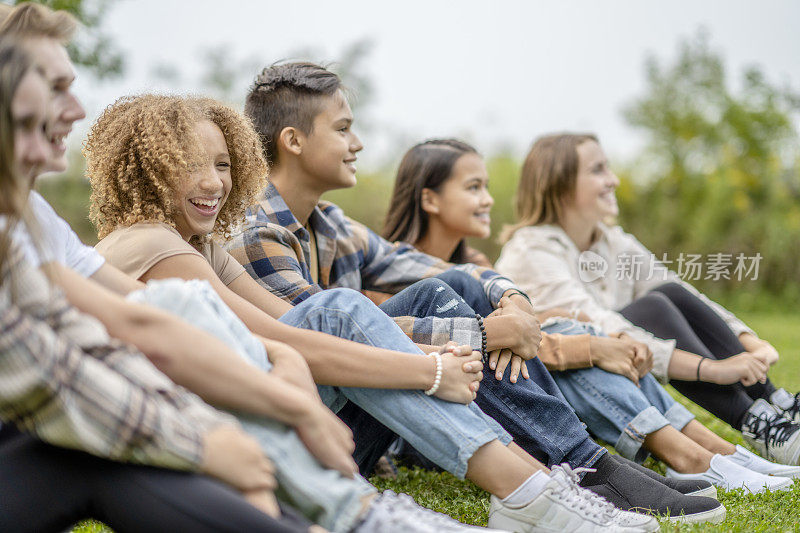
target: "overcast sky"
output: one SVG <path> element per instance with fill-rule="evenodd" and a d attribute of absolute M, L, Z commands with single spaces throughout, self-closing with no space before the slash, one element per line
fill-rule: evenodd
<path fill-rule="evenodd" d="M 788 83 L 800 91 L 800 2 L 792 1 L 572 1 L 451 1 L 428 0 L 335 2 L 306 0 L 273 2 L 236 0 L 121 0 L 113 3 L 104 25 L 127 59 L 127 73 L 121 80 L 100 84 L 83 75 L 76 87 L 92 119 L 118 96 L 150 90 L 186 90 L 187 81 L 199 77 L 201 51 L 214 47 L 230 49 L 232 63 L 255 57 L 263 65 L 285 57 L 293 50 L 317 50 L 316 59 L 336 61 L 349 44 L 367 37 L 374 45 L 363 66 L 374 85 L 373 101 L 365 111 L 373 128 L 361 132 L 365 146 L 362 161 L 375 163 L 402 152 L 412 143 L 433 136 L 464 136 L 485 153 L 507 146 L 521 156 L 535 136 L 553 130 L 590 130 L 598 133 L 610 154 L 631 155 L 640 145 L 639 135 L 624 123 L 619 109 L 644 91 L 644 61 L 649 53 L 666 62 L 676 59 L 678 41 L 695 34 L 701 25 L 709 31 L 711 47 L 724 56 L 730 77 L 736 78 L 746 65 L 759 65 L 772 82 Z M 184 74 L 182 85 L 153 76 L 155 65 L 177 65 Z M 243 80 L 236 97 L 242 98 L 247 85 Z"/>

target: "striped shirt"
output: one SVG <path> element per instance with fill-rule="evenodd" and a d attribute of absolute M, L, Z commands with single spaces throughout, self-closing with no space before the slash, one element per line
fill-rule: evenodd
<path fill-rule="evenodd" d="M 510 280 L 489 269 L 469 264 L 456 266 L 424 253 L 405 243 L 390 243 L 365 226 L 345 216 L 341 208 L 323 200 L 314 208 L 308 222 L 316 237 L 319 279 L 319 284 L 313 282 L 310 270 L 310 232 L 299 223 L 275 187 L 270 182 L 256 204 L 247 210 L 245 224 L 226 245 L 227 249 L 261 285 L 285 300 L 295 305 L 323 289 L 344 287 L 360 291 L 368 290 L 394 294 L 420 280 L 438 275 L 452 268 L 464 271 L 480 281 L 489 300 L 496 306 L 506 291 L 517 288 Z M 451 340 L 476 347 L 481 344 L 477 321 L 472 318 L 427 318 L 401 317 L 394 319 L 416 343 L 439 345 Z"/>
<path fill-rule="evenodd" d="M 12 247 L 0 293 L 0 419 L 33 434 L 49 444 L 82 450 L 104 458 L 186 470 L 197 470 L 203 458 L 203 436 L 209 429 L 224 424 L 236 424 L 232 418 L 206 405 L 198 397 L 173 383 L 136 349 L 110 338 L 102 325 L 92 317 L 81 313 L 68 304 L 58 289 L 53 288 L 41 272 L 25 263 L 20 247 Z"/>

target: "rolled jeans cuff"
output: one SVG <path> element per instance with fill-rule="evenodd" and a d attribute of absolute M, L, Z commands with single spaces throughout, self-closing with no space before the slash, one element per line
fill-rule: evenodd
<path fill-rule="evenodd" d="M 628 459 L 641 463 L 648 456 L 649 452 L 642 447 L 644 440 L 647 435 L 664 427 L 670 424 L 669 420 L 665 416 L 660 413 L 656 407 L 650 406 L 635 416 L 627 425 L 622 432 L 618 440 L 614 446 L 619 454 Z"/>
<path fill-rule="evenodd" d="M 695 417 L 691 412 L 682 405 L 676 402 L 668 409 L 664 415 L 671 425 L 680 431 Z"/>

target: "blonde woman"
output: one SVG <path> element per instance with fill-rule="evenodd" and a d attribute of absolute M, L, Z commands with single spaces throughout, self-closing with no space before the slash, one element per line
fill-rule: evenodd
<path fill-rule="evenodd" d="M 526 158 L 516 196 L 517 223 L 506 231 L 507 242 L 497 263 L 498 269 L 513 277 L 544 305 L 568 308 L 570 312 L 583 313 L 609 333 L 623 332 L 647 344 L 654 356 L 653 374 L 670 383 L 684 395 L 739 430 L 766 458 L 794 466 L 800 462 L 800 431 L 797 397 L 773 386 L 766 373 L 779 357 L 775 349 L 726 309 L 701 294 L 658 261 L 635 237 L 618 226 L 606 226 L 605 221 L 618 215 L 615 190 L 619 183 L 595 135 L 585 134 L 557 134 L 542 137 L 535 142 Z M 757 459 L 751 458 L 743 466 L 760 468 Z"/>

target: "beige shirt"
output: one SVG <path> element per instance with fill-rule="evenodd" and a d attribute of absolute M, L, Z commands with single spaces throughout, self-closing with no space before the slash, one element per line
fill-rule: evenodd
<path fill-rule="evenodd" d="M 215 242 L 204 243 L 198 249 L 183 240 L 177 230 L 170 226 L 160 223 L 140 223 L 129 227 L 117 229 L 108 235 L 96 245 L 96 249 L 111 264 L 132 277 L 139 279 L 156 264 L 165 259 L 176 255 L 187 254 L 203 257 L 207 261 L 224 284 L 228 285 L 245 272 L 244 268 Z"/>
<path fill-rule="evenodd" d="M 582 254 L 560 226 L 551 225 L 525 227 L 518 230 L 504 247 L 496 264 L 497 271 L 513 280 L 536 301 L 538 311 L 561 306 L 572 312 L 582 311 L 607 333 L 624 332 L 649 346 L 654 356 L 653 375 L 666 382 L 668 365 L 675 347 L 675 341 L 660 339 L 627 321 L 618 311 L 651 290 L 667 282 L 678 283 L 699 298 L 724 320 L 736 335 L 753 331 L 726 309 L 710 300 L 657 260 L 637 239 L 620 228 L 600 225 L 598 237 L 587 251 Z"/>

